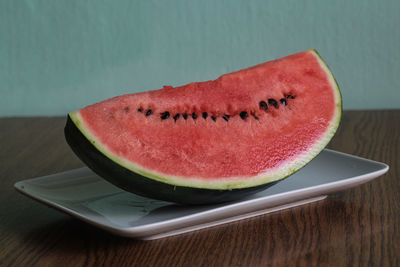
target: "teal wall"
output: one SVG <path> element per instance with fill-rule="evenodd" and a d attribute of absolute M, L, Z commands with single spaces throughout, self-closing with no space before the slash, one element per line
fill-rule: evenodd
<path fill-rule="evenodd" d="M 400 108 L 400 0 L 319 1 L 296 1 L 219 1 L 213 0 L 183 1 L 51 0 L 0 0 L 0 116 L 37 115 L 60 115 L 98 101 L 117 95 L 159 88 L 165 84 L 178 86 L 193 81 L 213 79 L 221 74 L 311 48 L 316 48 L 327 62 L 337 79 L 342 91 L 345 109 Z"/>

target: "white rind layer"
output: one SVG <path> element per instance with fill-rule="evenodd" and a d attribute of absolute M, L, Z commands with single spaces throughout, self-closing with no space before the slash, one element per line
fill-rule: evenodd
<path fill-rule="evenodd" d="M 297 156 L 293 159 L 289 159 L 278 167 L 253 177 L 233 177 L 210 179 L 187 177 L 168 175 L 152 170 L 146 168 L 140 165 L 120 157 L 107 148 L 107 146 L 101 143 L 99 139 L 91 133 L 90 129 L 85 125 L 84 121 L 80 115 L 79 111 L 69 113 L 70 118 L 86 138 L 104 155 L 117 164 L 123 167 L 141 175 L 157 181 L 177 186 L 207 189 L 224 190 L 238 189 L 252 187 L 268 183 L 282 179 L 292 174 L 302 168 L 321 152 L 331 139 L 335 133 L 341 119 L 342 105 L 340 92 L 337 84 L 331 72 L 326 64 L 315 50 L 309 50 L 316 58 L 328 77 L 334 92 L 336 109 L 331 121 L 325 132 L 318 141 L 311 146 L 308 150 Z"/>

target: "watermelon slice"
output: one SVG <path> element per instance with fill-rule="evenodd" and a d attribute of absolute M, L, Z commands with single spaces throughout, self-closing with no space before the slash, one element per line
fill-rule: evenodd
<path fill-rule="evenodd" d="M 94 171 L 112 183 L 129 191 L 143 196 L 186 204 L 214 203 L 233 200 L 264 189 L 298 170 L 313 159 L 328 143 L 337 129 L 341 115 L 341 97 L 336 81 L 327 66 L 315 50 L 309 50 L 228 74 L 211 81 L 192 83 L 181 87 L 164 86 L 163 89 L 115 97 L 70 113 L 65 130 L 66 139 L 76 154 Z"/>

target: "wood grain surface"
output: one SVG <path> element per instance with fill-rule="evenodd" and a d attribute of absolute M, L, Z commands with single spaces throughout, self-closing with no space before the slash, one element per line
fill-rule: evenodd
<path fill-rule="evenodd" d="M 346 111 L 338 132 L 330 144 L 329 148 L 387 163 L 391 167 L 388 173 L 364 185 L 331 195 L 326 200 L 278 212 L 186 234 L 152 241 L 141 241 L 115 236 L 32 200 L 18 193 L 12 186 L 17 181 L 59 172 L 83 166 L 65 143 L 63 135 L 64 118 L 0 118 L 0 266 L 211 266 L 400 266 L 400 110 L 382 111 Z"/>

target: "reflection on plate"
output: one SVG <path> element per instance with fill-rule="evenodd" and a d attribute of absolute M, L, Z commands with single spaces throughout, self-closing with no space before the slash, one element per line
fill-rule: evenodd
<path fill-rule="evenodd" d="M 124 191 L 105 181 L 87 168 L 83 168 L 37 178 L 21 181 L 15 184 L 16 189 L 22 193 L 89 223 L 119 235 L 144 239 L 154 239 L 200 229 L 217 225 L 304 204 L 325 198 L 327 194 L 362 184 L 387 172 L 388 166 L 381 163 L 326 149 L 308 165 L 288 178 L 263 191 L 238 201 L 214 205 L 192 206 L 183 206 L 167 202 L 145 198 Z"/>

